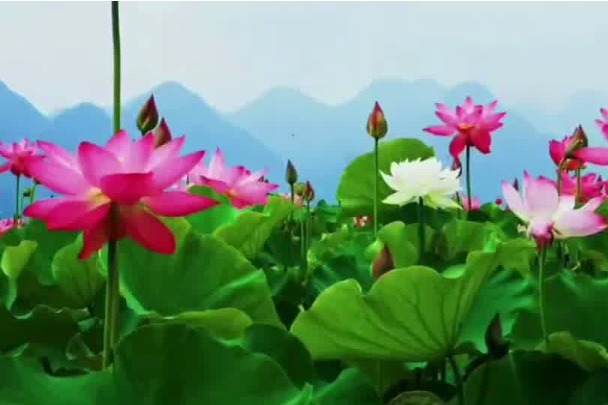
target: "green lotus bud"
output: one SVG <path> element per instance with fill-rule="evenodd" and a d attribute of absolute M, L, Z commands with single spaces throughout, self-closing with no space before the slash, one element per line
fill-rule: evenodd
<path fill-rule="evenodd" d="M 154 131 L 155 143 L 155 147 L 157 148 L 171 141 L 172 139 L 172 135 L 170 130 L 167 124 L 165 119 L 163 118 L 158 126 Z"/>
<path fill-rule="evenodd" d="M 149 99 L 145 102 L 138 115 L 136 123 L 138 128 L 142 135 L 143 135 L 154 129 L 157 125 L 159 121 L 159 115 L 153 95 L 151 95 Z"/>
<path fill-rule="evenodd" d="M 290 160 L 288 160 L 286 170 L 286 180 L 289 185 L 293 185 L 297 182 L 298 178 L 298 174 L 296 169 L 295 167 Z"/>
<path fill-rule="evenodd" d="M 369 135 L 376 139 L 381 139 L 387 134 L 388 128 L 387 122 L 384 114 L 380 104 L 376 101 L 372 112 L 369 116 L 367 124 L 367 131 Z"/>

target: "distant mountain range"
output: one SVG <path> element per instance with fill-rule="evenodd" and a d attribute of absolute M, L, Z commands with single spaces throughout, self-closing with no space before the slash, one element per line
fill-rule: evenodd
<path fill-rule="evenodd" d="M 284 87 L 275 88 L 237 111 L 226 114 L 215 110 L 200 97 L 176 82 L 167 82 L 136 98 L 125 103 L 123 111 L 123 127 L 136 135 L 135 118 L 141 106 L 150 94 L 154 94 L 161 113 L 167 120 L 175 136 L 187 134 L 186 151 L 204 149 L 211 153 L 218 147 L 224 150 L 230 164 L 243 164 L 255 170 L 266 168 L 270 170 L 269 179 L 282 184 L 286 159 L 291 159 L 297 167 L 301 178 L 311 180 L 321 198 L 334 201 L 337 184 L 342 171 L 352 158 L 371 150 L 373 143 L 365 131 L 366 119 L 376 99 L 381 103 L 389 123 L 389 139 L 399 137 L 416 137 L 433 146 L 446 163 L 449 138 L 433 136 L 422 132 L 422 128 L 439 122 L 434 114 L 434 102 L 442 102 L 452 106 L 461 103 L 468 94 L 477 102 L 487 103 L 496 98 L 489 89 L 477 83 L 469 82 L 448 88 L 432 80 L 405 81 L 399 80 L 376 80 L 347 103 L 331 106 L 320 102 L 295 89 Z M 580 122 L 587 130 L 593 143 L 600 144 L 606 142 L 596 129 L 593 123 L 601 106 L 608 106 L 608 97 L 592 91 L 574 94 L 562 112 L 551 113 L 522 106 L 500 105 L 500 109 L 508 111 L 504 128 L 494 133 L 493 154 L 485 156 L 475 153 L 473 159 L 473 192 L 484 200 L 492 200 L 500 195 L 500 180 L 519 177 L 525 168 L 532 173 L 550 175 L 554 169 L 548 155 L 548 140 L 569 134 Z M 111 133 L 111 120 L 108 108 L 85 103 L 66 109 L 51 117 L 44 116 L 26 99 L 0 82 L 0 141 L 11 141 L 26 137 L 49 140 L 74 151 L 83 139 L 103 144 Z M 0 176 L 0 215 L 5 216 L 13 212 L 13 176 Z"/>

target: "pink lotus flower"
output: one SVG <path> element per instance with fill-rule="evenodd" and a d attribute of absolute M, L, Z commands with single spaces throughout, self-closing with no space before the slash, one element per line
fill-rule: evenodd
<path fill-rule="evenodd" d="M 190 181 L 192 185 L 201 185 L 211 187 L 218 193 L 228 196 L 233 206 L 240 209 L 246 207 L 254 205 L 263 205 L 267 203 L 269 193 L 277 189 L 278 185 L 265 182 L 263 179 L 268 171 L 252 172 L 243 166 L 227 167 L 223 152 L 218 148 L 208 167 L 202 161 L 188 175 Z"/>
<path fill-rule="evenodd" d="M 203 151 L 184 156 L 178 156 L 186 138 L 182 137 L 155 149 L 155 136 L 150 133 L 133 142 L 125 131 L 120 131 L 103 147 L 87 142 L 80 143 L 76 157 L 59 146 L 46 142 L 39 142 L 39 147 L 46 152 L 46 156 L 33 158 L 29 164 L 30 172 L 41 184 L 65 197 L 38 201 L 26 208 L 24 215 L 45 221 L 50 230 L 84 231 L 84 245 L 79 257 L 85 259 L 103 247 L 106 242 L 128 237 L 148 249 L 163 254 L 175 253 L 176 243 L 173 234 L 154 214 L 169 217 L 185 216 L 214 206 L 219 203 L 206 197 L 194 195 L 183 191 L 166 191 L 198 163 L 203 156 Z M 117 214 L 117 221 L 113 221 L 113 213 Z"/>
<path fill-rule="evenodd" d="M 20 176 L 31 177 L 28 168 L 28 163 L 31 157 L 35 155 L 38 151 L 36 144 L 31 142 L 26 138 L 17 143 L 7 144 L 0 142 L 0 155 L 9 161 L 0 166 L 0 173 L 2 173 L 10 170 L 15 176 Z"/>
<path fill-rule="evenodd" d="M 299 206 L 303 206 L 304 205 L 303 198 L 302 196 L 295 194 L 294 197 L 294 203 Z M 291 195 L 288 193 L 280 193 L 279 195 L 283 198 L 291 201 Z"/>
<path fill-rule="evenodd" d="M 605 189 L 608 184 L 598 174 L 590 173 L 581 177 L 581 189 L 580 202 L 586 202 L 593 198 L 599 198 L 597 197 L 605 198 Z M 567 195 L 576 196 L 577 190 L 577 181 L 576 176 L 571 176 L 566 172 L 562 172 L 562 176 L 561 190 L 562 194 Z M 557 187 L 557 182 L 550 179 L 546 179 L 549 181 Z"/>
<path fill-rule="evenodd" d="M 0 237 L 14 228 L 21 228 L 25 225 L 24 220 L 20 218 L 16 220 L 13 218 L 9 218 L 5 219 L 0 219 Z"/>
<path fill-rule="evenodd" d="M 481 205 L 479 199 L 473 196 L 471 199 L 471 207 L 470 211 L 475 211 L 480 209 Z M 463 207 L 466 211 L 469 211 L 469 206 L 468 197 L 465 195 L 460 195 L 461 202 Z"/>
<path fill-rule="evenodd" d="M 549 148 L 549 153 L 551 158 L 556 166 L 560 166 L 566 157 L 567 151 L 571 148 L 576 136 L 575 135 L 563 137 L 562 141 L 554 140 L 550 141 Z M 563 170 L 570 171 L 576 170 L 584 167 L 584 161 L 577 159 L 567 159 L 563 167 Z"/>
<path fill-rule="evenodd" d="M 504 125 L 501 121 L 506 114 L 505 112 L 495 113 L 495 109 L 498 103 L 496 100 L 487 106 L 479 105 L 474 105 L 471 97 L 467 97 L 463 106 L 458 106 L 454 112 L 442 103 L 436 103 L 437 109 L 436 114 L 444 124 L 425 128 L 424 131 L 440 136 L 451 136 L 457 134 L 450 144 L 449 148 L 451 156 L 460 163 L 459 155 L 464 151 L 466 147 L 474 147 L 484 154 L 490 153 L 491 149 L 491 133 Z"/>
<path fill-rule="evenodd" d="M 603 202 L 603 198 L 592 198 L 581 208 L 575 209 L 575 196 L 567 195 L 559 196 L 555 185 L 545 177 L 533 178 L 524 172 L 524 195 L 523 199 L 510 182 L 503 182 L 502 187 L 506 203 L 511 211 L 527 225 L 522 229 L 535 239 L 539 248 L 551 244 L 554 239 L 562 239 L 586 236 L 601 232 L 607 227 L 606 219 L 595 212 Z"/>

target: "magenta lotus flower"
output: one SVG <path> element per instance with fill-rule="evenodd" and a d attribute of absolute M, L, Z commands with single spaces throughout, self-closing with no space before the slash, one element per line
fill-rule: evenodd
<path fill-rule="evenodd" d="M 84 245 L 79 257 L 85 259 L 103 247 L 106 242 L 128 237 L 149 250 L 164 254 L 175 253 L 176 243 L 173 234 L 155 215 L 173 217 L 188 215 L 217 205 L 218 201 L 181 191 L 167 191 L 202 159 L 203 151 L 180 157 L 179 153 L 185 140 L 184 136 L 155 149 L 155 137 L 151 132 L 136 141 L 131 140 L 126 131 L 120 131 L 103 147 L 87 142 L 80 143 L 76 157 L 59 146 L 46 142 L 38 143 L 47 156 L 33 158 L 28 165 L 31 173 L 43 186 L 65 197 L 38 201 L 26 208 L 24 214 L 30 217 L 43 220 L 51 230 L 84 231 Z M 114 212 L 118 221 L 112 220 Z"/>
<path fill-rule="evenodd" d="M 445 105 L 440 103 L 436 103 L 437 109 L 436 114 L 443 123 L 443 125 L 430 126 L 424 129 L 424 131 L 440 136 L 449 136 L 456 135 L 450 144 L 449 149 L 451 155 L 456 161 L 460 162 L 459 156 L 464 151 L 466 147 L 474 147 L 484 154 L 489 154 L 491 151 L 491 133 L 495 131 L 503 126 L 502 120 L 506 114 L 506 112 L 496 113 L 495 110 L 499 101 L 495 101 L 486 106 L 480 105 L 475 105 L 471 97 L 467 97 L 463 106 L 457 106 L 455 112 Z"/>
<path fill-rule="evenodd" d="M 608 148 L 604 147 L 585 147 L 578 150 L 573 153 L 574 157 L 588 163 L 604 166 L 608 166 Z M 602 108 L 600 111 L 603 119 L 597 119 L 596 123 L 599 127 L 604 135 L 605 138 L 608 139 L 608 110 Z"/>
<path fill-rule="evenodd" d="M 18 218 L 16 221 L 14 218 L 9 218 L 5 219 L 0 219 L 0 237 L 14 228 L 22 228 L 25 224 L 22 218 Z"/>
<path fill-rule="evenodd" d="M 252 172 L 243 166 L 227 167 L 223 152 L 219 149 L 217 149 L 208 166 L 201 162 L 187 175 L 191 185 L 199 185 L 211 187 L 219 194 L 226 195 L 230 200 L 233 206 L 239 209 L 254 205 L 263 205 L 267 203 L 268 199 L 268 194 L 278 188 L 277 184 L 268 183 L 264 181 L 264 177 L 268 171 Z"/>
<path fill-rule="evenodd" d="M 605 190 L 608 184 L 600 175 L 594 173 L 590 173 L 581 177 L 581 189 L 580 202 L 586 202 L 594 198 L 606 198 Z M 571 176 L 566 172 L 562 172 L 561 193 L 567 195 L 576 196 L 577 190 L 577 180 L 576 176 Z M 557 187 L 557 182 L 550 179 L 546 179 L 551 182 Z"/>
<path fill-rule="evenodd" d="M 473 211 L 480 210 L 481 204 L 478 198 L 472 196 L 471 200 L 470 211 Z M 462 204 L 463 208 L 467 211 L 469 211 L 469 204 L 468 199 L 466 195 L 461 195 L 460 197 Z"/>
<path fill-rule="evenodd" d="M 575 197 L 570 195 L 558 195 L 556 186 L 549 180 L 541 177 L 533 178 L 525 171 L 524 176 L 524 188 L 523 199 L 511 183 L 505 181 L 502 185 L 503 193 L 509 209 L 526 224 L 523 230 L 536 240 L 538 246 L 543 247 L 551 244 L 554 239 L 564 239 L 572 237 L 580 237 L 595 234 L 605 230 L 607 226 L 606 219 L 595 212 L 603 202 L 603 198 L 592 198 L 582 207 L 575 209 Z"/>
<path fill-rule="evenodd" d="M 7 144 L 0 142 L 0 155 L 8 160 L 5 164 L 0 165 L 0 173 L 2 173 L 10 170 L 14 175 L 19 176 L 31 177 L 28 168 L 28 163 L 31 157 L 36 155 L 38 151 L 36 144 L 31 142 L 26 138 L 17 143 Z"/>
<path fill-rule="evenodd" d="M 576 135 L 563 137 L 562 141 L 554 140 L 550 141 L 549 148 L 549 153 L 551 158 L 556 166 L 560 166 L 566 157 L 567 152 L 571 147 L 575 139 Z M 563 170 L 570 171 L 576 170 L 584 167 L 584 161 L 577 159 L 568 159 L 563 166 Z"/>

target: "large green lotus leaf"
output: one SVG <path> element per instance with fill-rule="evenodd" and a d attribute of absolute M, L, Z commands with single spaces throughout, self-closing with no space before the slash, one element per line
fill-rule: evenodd
<path fill-rule="evenodd" d="M 174 316 L 164 317 L 154 313 L 145 315 L 139 322 L 140 326 L 144 325 L 167 324 L 179 324 L 186 325 L 194 329 L 201 328 L 205 330 L 214 336 L 225 339 L 236 339 L 242 337 L 249 326 L 253 324 L 251 318 L 243 312 L 234 308 L 221 308 L 223 309 L 199 311 L 184 312 Z"/>
<path fill-rule="evenodd" d="M 374 176 L 377 176 L 378 182 L 379 214 L 397 210 L 399 207 L 382 204 L 382 200 L 392 193 L 391 189 L 386 185 L 379 173 L 374 173 L 374 153 L 370 152 L 358 157 L 351 162 L 344 171 L 340 180 L 337 192 L 337 198 L 344 214 L 350 216 L 373 215 L 374 193 Z M 434 150 L 419 140 L 411 138 L 400 138 L 394 140 L 379 142 L 379 170 L 389 174 L 391 162 L 398 162 L 406 160 L 425 159 L 435 155 Z M 373 148 L 370 142 L 370 150 Z"/>
<path fill-rule="evenodd" d="M 196 186 L 189 189 L 191 193 L 208 197 L 220 202 L 220 204 L 209 209 L 187 216 L 186 218 L 192 226 L 194 230 L 201 234 L 209 234 L 214 232 L 220 226 L 234 222 L 242 212 L 233 207 L 228 197 L 216 193 L 212 188 L 204 186 Z"/>
<path fill-rule="evenodd" d="M 578 340 L 569 332 L 553 332 L 549 337 L 548 351 L 556 353 L 564 358 L 574 362 L 585 371 L 592 372 L 598 369 L 608 369 L 608 353 L 605 347 L 594 342 L 583 340 Z"/>
<path fill-rule="evenodd" d="M 173 230 L 178 245 L 176 253 L 172 255 L 162 255 L 149 251 L 129 240 L 119 242 L 119 257 L 122 285 L 129 305 L 138 312 L 152 311 L 165 316 L 176 315 L 183 312 L 225 308 L 237 308 L 249 315 L 254 322 L 281 325 L 273 304 L 270 290 L 263 272 L 257 269 L 237 250 L 212 235 L 200 235 L 194 231 L 185 219 L 174 219 L 165 221 Z"/>
<path fill-rule="evenodd" d="M 352 405 L 356 404 L 375 405 L 381 405 L 384 403 L 378 395 L 370 381 L 364 373 L 355 368 L 348 368 L 341 372 L 337 379 L 333 383 L 325 385 L 317 390 L 315 397 L 320 405 Z"/>
<path fill-rule="evenodd" d="M 448 279 L 429 267 L 415 266 L 393 270 L 379 278 L 367 294 L 363 294 L 360 286 L 354 279 L 340 282 L 325 290 L 317 299 L 310 309 L 299 314 L 291 328 L 292 332 L 304 342 L 315 359 L 371 359 L 398 360 L 414 362 L 435 360 L 455 351 L 460 329 L 480 288 L 502 259 L 499 245 L 498 253 L 471 252 L 467 260 L 467 270 L 460 278 Z"/>
<path fill-rule="evenodd" d="M 578 339 L 596 342 L 608 348 L 608 328 L 606 328 L 606 319 L 608 319 L 608 279 L 596 279 L 584 274 L 567 271 L 560 271 L 559 273 L 545 280 L 545 315 L 548 332 L 569 331 Z M 510 337 L 517 347 L 534 349 L 542 343 L 542 337 L 538 309 L 538 303 L 532 308 L 526 309 L 520 312 L 515 323 Z"/>
<path fill-rule="evenodd" d="M 418 233 L 419 224 L 405 224 L 399 221 L 395 221 L 383 226 L 378 232 L 378 239 L 389 247 L 393 260 L 395 268 L 406 267 L 416 264 L 419 259 L 419 249 L 420 243 Z M 433 247 L 433 242 L 435 230 L 427 226 L 425 228 L 425 251 L 430 251 Z"/>
<path fill-rule="evenodd" d="M 495 314 L 500 314 L 502 329 L 504 334 L 510 333 L 516 318 L 520 311 L 526 308 L 533 308 L 535 304 L 533 297 L 535 287 L 529 278 L 523 278 L 519 272 L 502 269 L 495 272 L 487 282 L 482 286 L 464 323 L 461 335 L 461 342 L 471 342 L 481 351 L 486 352 L 484 337 L 485 331 Z"/>
<path fill-rule="evenodd" d="M 218 228 L 214 233 L 215 236 L 239 250 L 246 258 L 251 259 L 255 257 L 260 251 L 274 230 L 290 215 L 294 208 L 290 201 L 278 196 L 270 196 L 263 212 L 243 211 L 233 223 L 224 225 Z"/>
<path fill-rule="evenodd" d="M 120 400 L 117 404 L 165 405 L 173 403 L 184 405 L 217 404 L 278 405 L 301 405 L 314 404 L 310 385 L 300 391 L 294 386 L 287 375 L 278 364 L 266 355 L 250 352 L 238 345 L 220 342 L 201 330 L 196 330 L 180 325 L 157 325 L 140 328 L 124 338 L 116 349 L 114 369 Z"/>
<path fill-rule="evenodd" d="M 303 388 L 306 384 L 312 382 L 315 374 L 312 358 L 302 342 L 286 330 L 267 325 L 254 324 L 249 327 L 240 339 L 234 342 L 244 347 L 251 352 L 260 353 L 267 355 L 280 365 L 290 378 L 293 383 L 299 388 Z"/>
<path fill-rule="evenodd" d="M 13 280 L 17 280 L 22 271 L 25 269 L 37 249 L 38 243 L 34 241 L 24 240 L 15 246 L 6 246 L 3 251 L 0 263 L 0 267 L 6 276 Z"/>
<path fill-rule="evenodd" d="M 112 382 L 112 375 L 110 369 L 104 372 L 69 378 L 61 377 L 53 377 L 45 373 L 39 362 L 20 357 L 6 356 L 0 356 L 0 398 L 0 402 L 4 405 L 82 405 L 115 404 L 117 399 L 113 397 Z"/>
<path fill-rule="evenodd" d="M 96 296 L 105 285 L 105 278 L 101 272 L 100 260 L 98 255 L 93 255 L 84 261 L 77 257 L 83 246 L 82 238 L 78 238 L 76 241 L 60 249 L 55 255 L 52 264 L 52 272 L 58 287 L 68 299 L 72 300 L 71 308 L 85 308 L 93 302 Z"/>
<path fill-rule="evenodd" d="M 608 387 L 605 383 L 608 379 L 608 373 L 601 372 L 590 375 L 583 371 L 575 364 L 556 355 L 546 354 L 539 352 L 531 352 L 515 351 L 501 359 L 487 363 L 475 370 L 469 377 L 465 385 L 465 405 L 596 405 L 605 404 L 608 399 Z M 596 378 L 604 378 L 604 385 L 598 387 Z M 458 405 L 457 399 L 453 399 L 449 405 Z"/>

